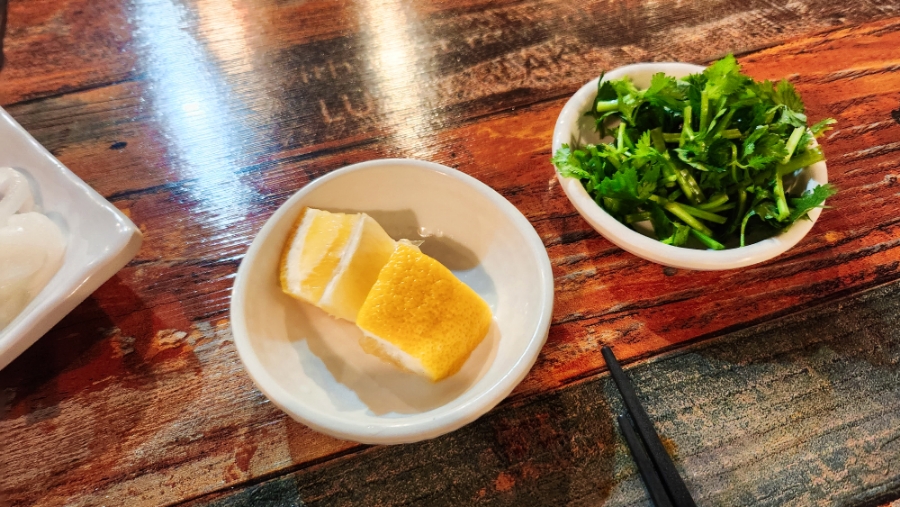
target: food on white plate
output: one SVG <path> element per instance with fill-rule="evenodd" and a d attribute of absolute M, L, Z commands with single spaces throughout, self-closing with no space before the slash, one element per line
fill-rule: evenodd
<path fill-rule="evenodd" d="M 401 368 L 437 381 L 456 373 L 487 334 L 492 318 L 491 309 L 477 293 L 455 277 L 451 271 L 419 250 L 417 246 L 406 240 L 394 241 L 373 218 L 363 213 L 357 214 L 332 213 L 312 208 L 303 208 L 283 249 L 279 280 L 285 293 L 321 308 L 333 316 L 356 323 L 365 334 L 361 342 L 363 349 Z"/>
<path fill-rule="evenodd" d="M 40 292 L 62 265 L 66 244 L 63 233 L 55 223 L 36 209 L 29 183 L 23 174 L 11 168 L 0 168 L 0 330 L 6 327 Z"/>
<path fill-rule="evenodd" d="M 680 79 L 656 73 L 648 89 L 638 89 L 629 78 L 607 81 L 600 79 L 596 99 L 587 115 L 593 116 L 602 138 L 612 133 L 612 142 L 577 146 L 562 145 L 551 159 L 561 176 L 578 178 L 594 201 L 614 218 L 638 231 L 649 221 L 658 240 L 667 245 L 685 246 L 691 238 L 713 250 L 747 245 L 753 229 L 761 236 L 770 236 L 801 220 L 837 191 L 828 183 L 806 191 L 791 188 L 791 181 L 799 171 L 825 158 L 814 139 L 826 133 L 836 121 L 828 117 L 808 127 L 804 104 L 793 85 L 786 80 L 758 82 L 741 73 L 739 65 L 731 54 L 701 72 Z"/>

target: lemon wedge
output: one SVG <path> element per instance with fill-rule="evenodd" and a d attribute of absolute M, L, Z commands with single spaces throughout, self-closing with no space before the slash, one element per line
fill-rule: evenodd
<path fill-rule="evenodd" d="M 361 342 L 364 350 L 400 367 L 438 381 L 458 371 L 472 352 L 487 334 L 492 318 L 491 309 L 477 293 L 455 277 L 450 270 L 409 243 L 401 240 L 382 269 L 357 315 L 356 323 L 365 335 Z"/>
<path fill-rule="evenodd" d="M 319 301 L 319 306 L 332 315 L 354 322 L 360 309 L 370 290 L 375 283 L 381 270 L 389 260 L 397 244 L 373 218 L 363 213 L 351 235 L 344 254 L 330 283 Z"/>
<path fill-rule="evenodd" d="M 396 244 L 374 220 L 364 213 L 356 214 L 333 213 L 312 208 L 303 208 L 282 254 L 280 277 L 282 289 L 285 293 L 319 307 L 334 316 L 353 321 L 370 289 L 375 282 L 381 269 L 387 262 Z"/>

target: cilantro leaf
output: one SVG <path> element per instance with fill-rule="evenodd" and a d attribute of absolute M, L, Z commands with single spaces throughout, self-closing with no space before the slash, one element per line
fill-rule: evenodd
<path fill-rule="evenodd" d="M 774 91 L 774 99 L 777 104 L 782 105 L 797 113 L 805 113 L 805 108 L 803 102 L 797 93 L 793 84 L 783 78 L 778 84 Z"/>
<path fill-rule="evenodd" d="M 833 128 L 832 125 L 836 123 L 836 120 L 832 118 L 826 118 L 809 127 L 809 129 L 814 137 L 817 138 Z"/>
<path fill-rule="evenodd" d="M 679 86 L 677 80 L 662 73 L 653 74 L 650 87 L 643 94 L 643 99 L 648 102 L 657 106 L 666 107 L 674 111 L 679 111 L 684 108 L 683 102 L 685 95 L 685 90 Z"/>
<path fill-rule="evenodd" d="M 642 175 L 640 180 L 637 185 L 637 198 L 642 201 L 646 201 L 653 193 L 657 189 L 660 172 L 659 166 L 654 164 Z"/>
<path fill-rule="evenodd" d="M 808 212 L 817 207 L 821 207 L 825 200 L 835 194 L 837 190 L 833 185 L 828 184 L 818 186 L 812 190 L 808 190 L 803 193 L 801 197 L 790 199 L 789 202 L 793 208 L 787 222 L 792 223 L 802 218 L 808 219 Z"/>
<path fill-rule="evenodd" d="M 643 93 L 637 89 L 630 79 L 626 77 L 620 80 L 611 82 L 613 88 L 617 94 L 618 110 L 626 122 L 633 124 L 636 110 L 643 102 Z"/>
<path fill-rule="evenodd" d="M 561 148 L 557 150 L 556 154 L 552 157 L 551 161 L 563 177 L 590 178 L 590 174 L 582 168 L 581 163 L 573 153 L 568 144 L 563 144 Z"/>
<path fill-rule="evenodd" d="M 775 89 L 773 97 L 774 102 L 781 107 L 781 116 L 779 122 L 787 124 L 794 127 L 802 127 L 806 126 L 807 118 L 804 113 L 805 109 L 803 103 L 792 84 L 784 78 L 778 84 Z"/>
<path fill-rule="evenodd" d="M 623 200 L 638 200 L 638 178 L 637 173 L 634 167 L 629 166 L 623 170 L 615 173 L 615 174 L 602 180 L 597 188 L 597 192 L 600 196 Z"/>
<path fill-rule="evenodd" d="M 710 101 L 718 101 L 721 97 L 731 95 L 745 86 L 747 78 L 740 73 L 740 68 L 734 56 L 730 54 L 714 63 L 703 72 L 707 79 L 704 89 L 707 93 Z"/>

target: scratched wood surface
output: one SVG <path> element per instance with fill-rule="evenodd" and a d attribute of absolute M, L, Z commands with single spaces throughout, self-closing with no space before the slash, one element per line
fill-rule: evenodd
<path fill-rule="evenodd" d="M 627 370 L 666 447 L 676 456 L 679 471 L 700 506 L 867 505 L 900 495 L 900 347 L 900 283 L 895 283 L 803 313 L 717 338 L 635 366 Z M 402 446 L 374 447 L 237 491 L 210 495 L 187 505 L 215 507 L 402 505 L 454 506 L 465 505 L 532 506 L 562 505 L 651 506 L 614 418 L 624 410 L 613 381 L 606 375 L 511 403 L 456 432 L 427 442 Z"/>
<path fill-rule="evenodd" d="M 556 275 L 557 297 L 552 332 L 535 368 L 506 405 L 520 403 L 603 372 L 597 345 L 610 342 L 622 358 L 645 358 L 688 342 L 731 332 L 900 278 L 898 239 L 900 127 L 890 113 L 900 109 L 900 2 L 684 2 L 445 2 L 437 3 L 172 0 L 10 2 L 5 67 L 0 75 L 0 103 L 64 163 L 133 218 L 146 234 L 139 256 L 0 375 L 0 505 L 166 505 L 359 452 L 361 447 L 317 434 L 280 413 L 255 389 L 242 370 L 231 341 L 227 311 L 233 275 L 253 235 L 288 196 L 314 178 L 351 162 L 389 156 L 425 158 L 459 168 L 499 190 L 529 218 L 546 244 Z M 568 95 L 603 69 L 643 60 L 708 61 L 729 51 L 739 53 L 746 71 L 757 78 L 791 78 L 805 96 L 811 119 L 836 116 L 839 127 L 824 140 L 831 179 L 842 189 L 809 238 L 778 260 L 737 272 L 701 273 L 664 269 L 622 252 L 592 231 L 567 202 L 548 163 L 551 125 Z"/>

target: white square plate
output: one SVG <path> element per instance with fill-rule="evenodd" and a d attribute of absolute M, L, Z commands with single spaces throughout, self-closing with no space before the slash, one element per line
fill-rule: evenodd
<path fill-rule="evenodd" d="M 0 370 L 6 366 L 133 258 L 142 243 L 142 234 L 126 216 L 63 165 L 32 137 L 4 110 L 0 107 L 0 167 L 9 166 L 26 175 L 31 184 L 36 203 L 48 217 L 60 226 L 67 241 L 63 264 L 47 285 L 9 325 L 0 331 Z"/>

